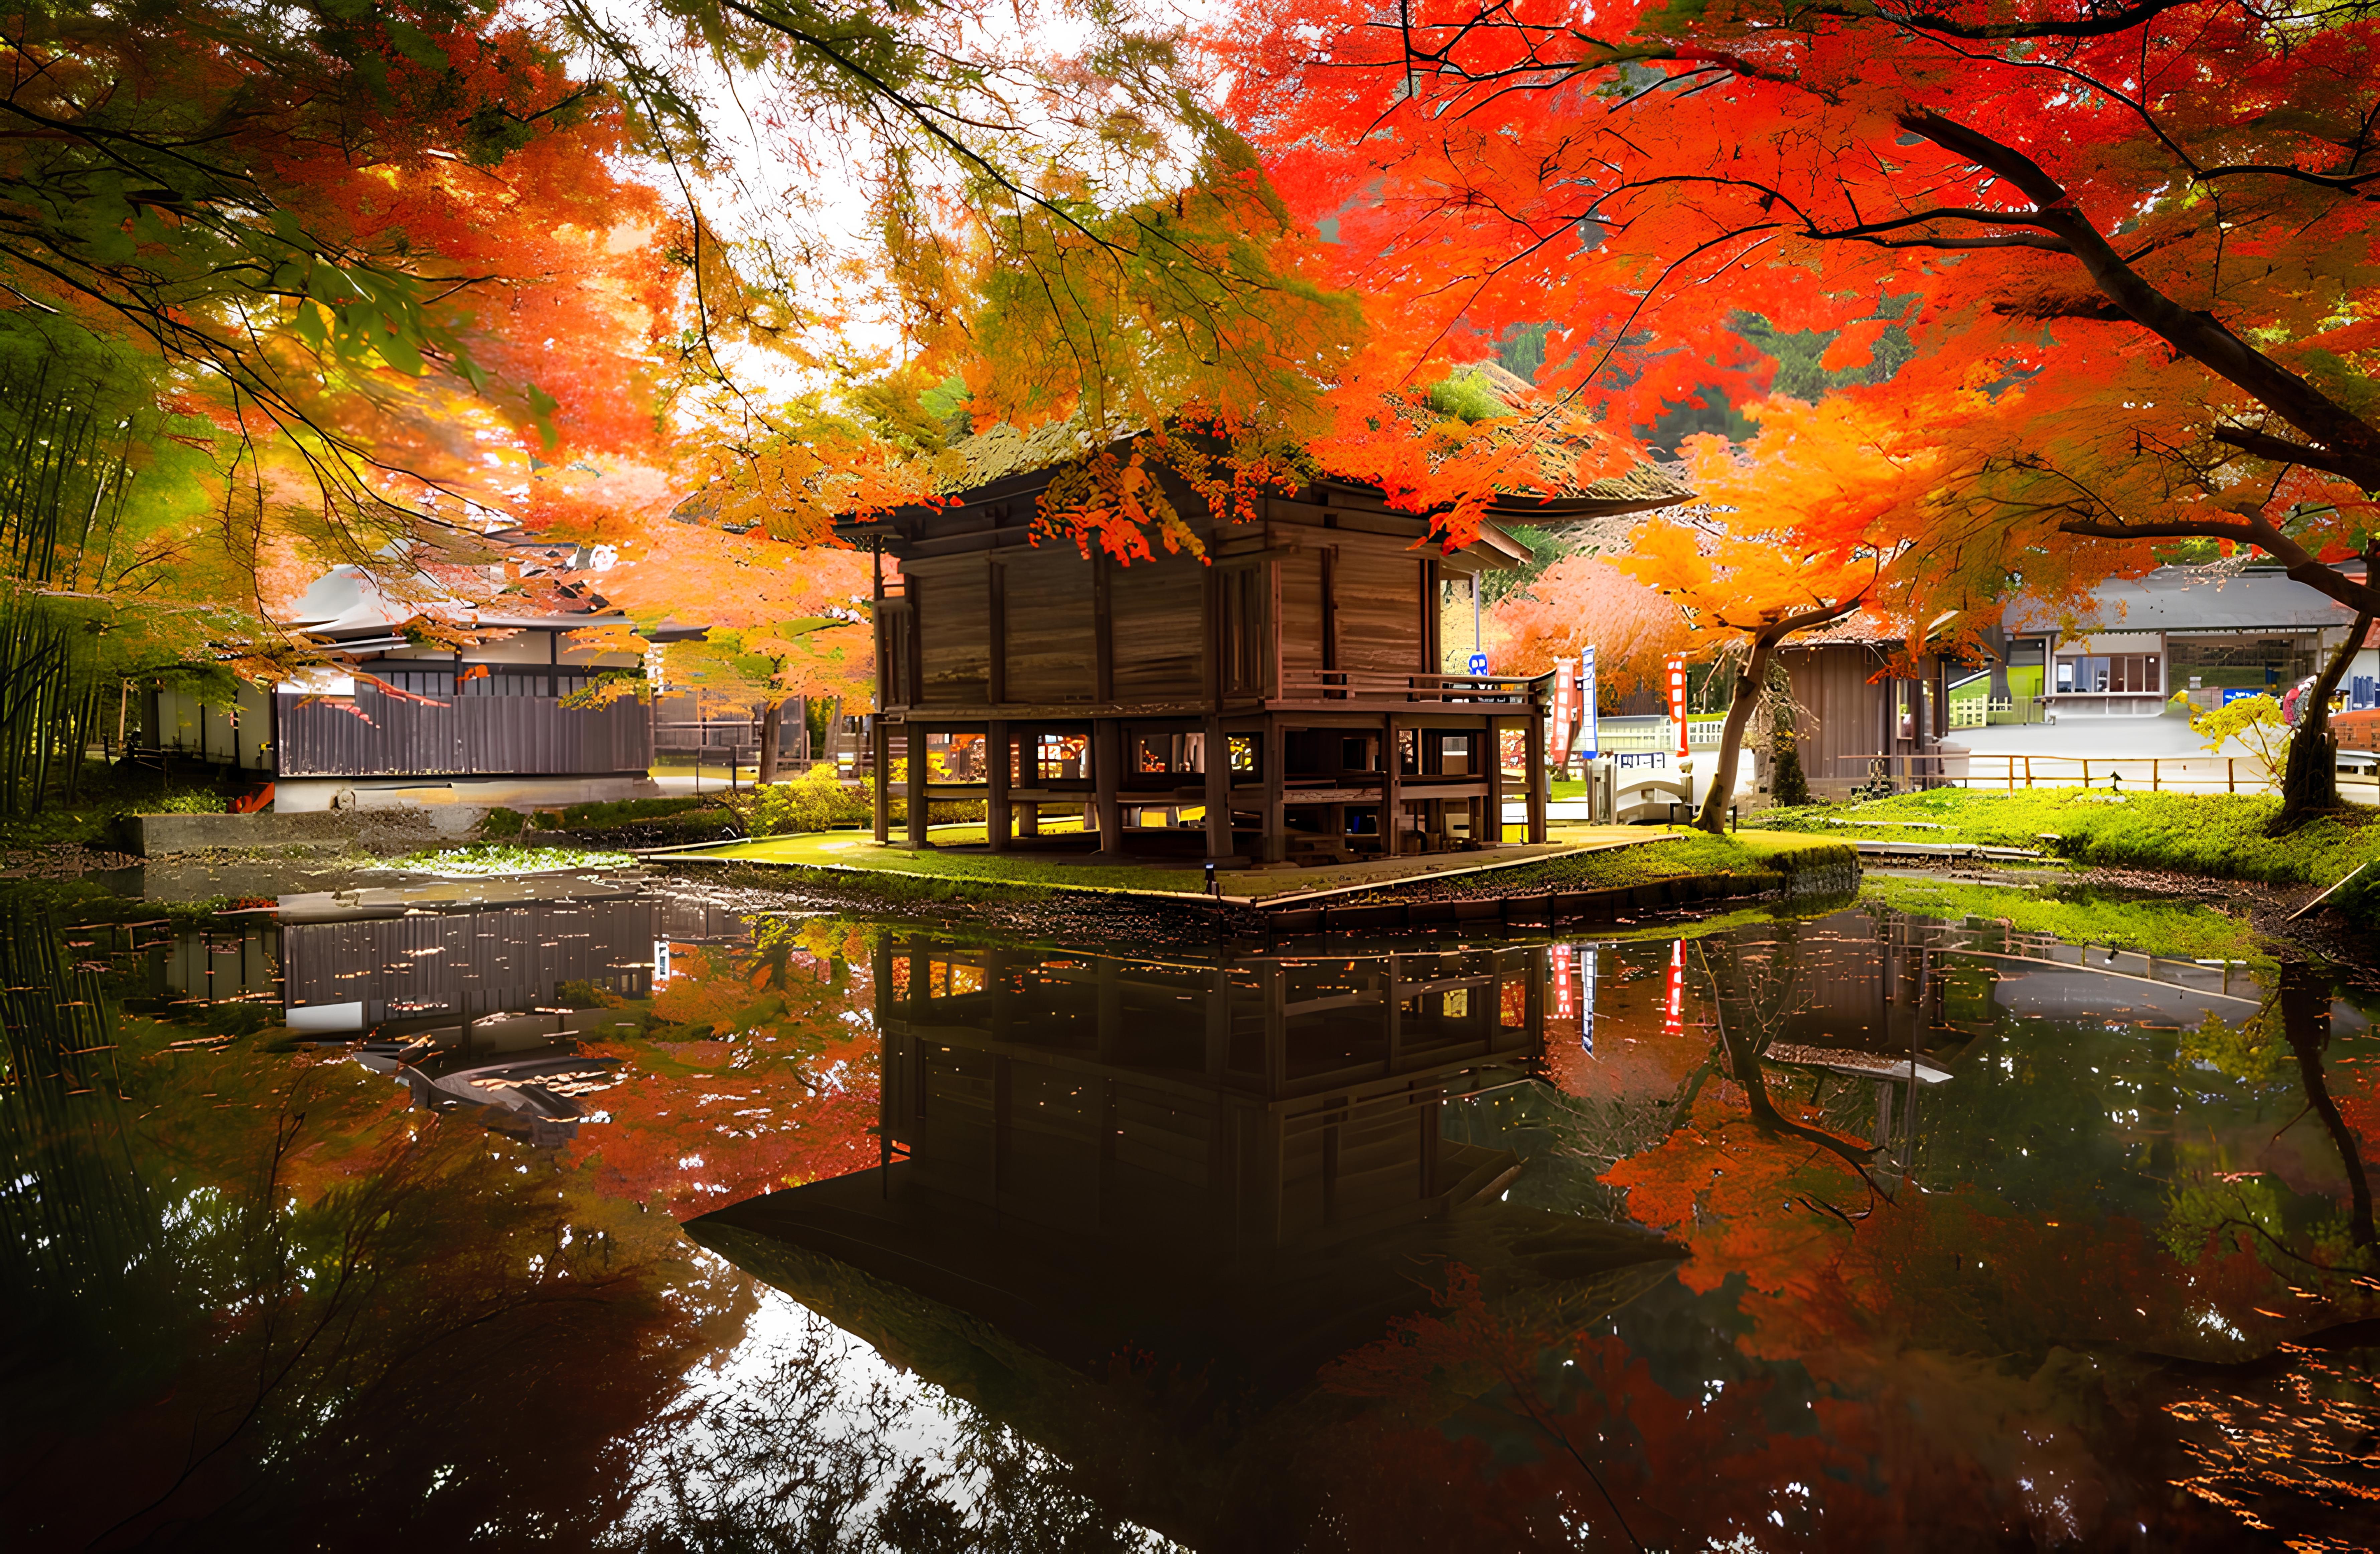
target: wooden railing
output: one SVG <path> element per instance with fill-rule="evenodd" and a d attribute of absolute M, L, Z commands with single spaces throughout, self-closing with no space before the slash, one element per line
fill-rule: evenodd
<path fill-rule="evenodd" d="M 1524 707 L 1548 701 L 1552 674 L 1534 676 L 1464 675 L 1352 671 L 1321 671 L 1284 681 L 1280 699 L 1291 701 L 1400 701 L 1423 704 Z"/>
<path fill-rule="evenodd" d="M 1915 786 L 1955 786 L 2000 791 L 2056 787 L 2104 788 L 2118 792 L 2203 794 L 2272 794 L 2278 790 L 2252 758 L 2211 755 L 2148 757 L 2082 756 L 1992 752 L 1944 753 L 1931 752 L 1838 758 L 1838 773 L 1863 770 L 1871 779 L 1888 776 Z M 2343 749 L 2338 781 L 2340 796 L 2354 802 L 2380 804 L 2380 756 Z"/>

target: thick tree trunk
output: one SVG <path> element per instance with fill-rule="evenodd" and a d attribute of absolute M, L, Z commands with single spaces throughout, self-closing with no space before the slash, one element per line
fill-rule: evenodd
<path fill-rule="evenodd" d="M 1712 783 L 1695 823 L 1701 829 L 1715 835 L 1725 833 L 1728 810 L 1732 803 L 1744 734 L 1756 709 L 1777 643 L 1792 626 L 1783 625 L 1760 628 L 1753 634 L 1745 664 L 1739 673 L 1714 770 Z"/>
<path fill-rule="evenodd" d="M 2329 704 L 2347 669 L 2371 630 L 2375 615 L 2369 611 L 2358 614 L 2350 632 L 2308 692 L 2297 730 L 2289 746 L 2283 782 L 2282 808 L 2272 823 L 2276 831 L 2291 828 L 2313 812 L 2338 808 L 2340 804 L 2336 780 L 2337 740 L 2328 728 Z"/>
<path fill-rule="evenodd" d="M 764 786 L 777 781 L 783 709 L 783 700 L 771 700 L 766 707 L 762 716 L 758 782 Z"/>

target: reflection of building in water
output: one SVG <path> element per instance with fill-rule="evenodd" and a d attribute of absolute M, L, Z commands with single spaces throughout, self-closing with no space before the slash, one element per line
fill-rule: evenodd
<path fill-rule="evenodd" d="M 579 1098 L 613 1084 L 613 1062 L 578 1055 L 575 1039 L 556 1036 L 544 1020 L 480 1021 L 451 1044 L 427 1033 L 409 1040 L 368 1040 L 356 1053 L 357 1062 L 377 1072 L 392 1074 L 410 1088 L 416 1107 L 443 1112 L 462 1106 L 480 1108 L 488 1127 L 540 1147 L 555 1146 L 574 1136 L 585 1109 Z M 604 1011 L 579 1012 L 610 1021 Z M 504 1029 L 505 1026 L 528 1026 L 529 1029 Z"/>
<path fill-rule="evenodd" d="M 462 1104 L 481 1108 L 491 1126 L 542 1145 L 570 1137 L 585 1110 L 577 1098 L 609 1082 L 610 1065 L 577 1055 L 579 1038 L 607 1036 L 621 1021 L 601 1001 L 650 996 L 656 962 L 670 941 L 697 941 L 740 934 L 741 923 L 713 909 L 661 897 L 621 895 L 483 908 L 279 923 L 256 921 L 239 930 L 184 934 L 161 948 L 152 963 L 154 991 L 177 1002 L 272 1002 L 293 1029 L 327 1038 L 362 1040 L 357 1060 L 409 1086 L 419 1105 L 443 1111 Z"/>
<path fill-rule="evenodd" d="M 880 943 L 874 975 L 883 1047 L 883 1167 L 767 1195 L 690 1221 L 687 1233 L 1073 1463 L 1118 1512 L 1199 1547 L 1277 1546 L 1306 1486 L 1293 1462 L 1344 1425 L 1353 1402 L 1318 1388 L 1317 1377 L 1467 1269 L 1500 1320 L 1591 1322 L 1663 1279 L 1679 1250 L 1637 1230 L 1501 1201 L 1521 1162 L 1509 1149 L 1446 1136 L 1450 1102 L 1524 1084 L 1546 1031 L 1548 949 L 1543 945 L 1286 957 L 1190 951 L 1166 959 L 978 947 L 921 939 Z"/>
<path fill-rule="evenodd" d="M 1514 1157 L 1443 1138 L 1438 1111 L 1445 1099 L 1512 1080 L 1543 1039 L 1544 947 L 1292 959 L 1257 957 L 1169 962 L 970 949 L 915 941 L 883 945 L 878 969 L 886 1148 L 908 1159 L 917 1184 L 1031 1219 L 1122 1235 L 1192 1236 L 1245 1252 L 1441 1211 L 1494 1188 L 1518 1166 Z"/>

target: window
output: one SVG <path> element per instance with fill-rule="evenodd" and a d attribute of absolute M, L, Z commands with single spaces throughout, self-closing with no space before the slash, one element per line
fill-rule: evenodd
<path fill-rule="evenodd" d="M 1261 768 L 1261 735 L 1231 735 L 1228 739 L 1230 758 L 1230 770 L 1234 772 L 1258 772 Z"/>
<path fill-rule="evenodd" d="M 1466 734 L 1451 734 L 1439 735 L 1439 774 L 1453 776 L 1473 774 L 1472 736 Z"/>
<path fill-rule="evenodd" d="M 1204 735 L 1193 733 L 1135 736 L 1134 771 L 1146 774 L 1199 773 L 1204 771 L 1203 753 Z"/>
<path fill-rule="evenodd" d="M 1041 734 L 1036 744 L 1036 776 L 1039 782 L 1078 781 L 1087 776 L 1087 739 L 1085 735 Z"/>
<path fill-rule="evenodd" d="M 2161 694 L 2160 657 L 2155 654 L 2060 656 L 2057 662 L 2055 686 L 2059 694 Z"/>

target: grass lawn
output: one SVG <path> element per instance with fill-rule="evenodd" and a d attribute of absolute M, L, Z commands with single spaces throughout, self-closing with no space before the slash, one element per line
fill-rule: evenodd
<path fill-rule="evenodd" d="M 1764 811 L 1749 822 L 1770 832 L 1844 837 L 1886 836 L 2037 848 L 2076 862 L 2107 867 L 2149 868 L 2279 884 L 2331 885 L 2365 862 L 2372 866 L 2333 899 L 2358 924 L 2380 923 L 2380 812 L 2359 808 L 2313 819 L 2284 837 L 2268 837 L 2263 829 L 2278 808 L 2278 799 L 2252 795 L 2143 794 L 2068 788 L 2010 794 L 1945 787 L 1850 805 Z M 1939 831 L 1910 829 L 1912 822 L 1941 827 Z"/>

